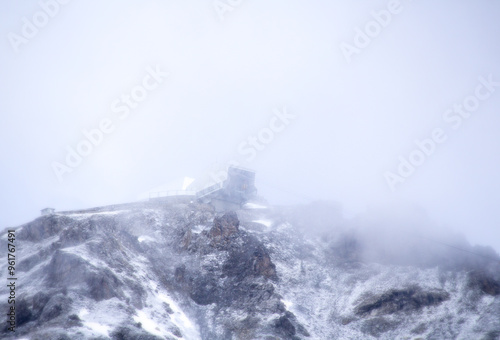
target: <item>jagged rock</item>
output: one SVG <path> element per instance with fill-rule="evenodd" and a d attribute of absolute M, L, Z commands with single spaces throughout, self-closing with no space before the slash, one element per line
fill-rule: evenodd
<path fill-rule="evenodd" d="M 413 286 L 403 289 L 389 291 L 381 295 L 373 297 L 356 307 L 355 312 L 359 316 L 392 314 L 398 312 L 411 312 L 416 311 L 424 307 L 437 305 L 449 298 L 449 294 L 443 290 L 429 291 L 423 291 L 419 286 Z"/>
<path fill-rule="evenodd" d="M 238 232 L 239 230 L 239 221 L 237 215 L 234 211 L 226 212 L 222 217 L 215 217 L 213 222 L 213 226 L 209 232 L 209 237 L 213 240 L 217 242 L 226 239 L 230 236 Z"/>
<path fill-rule="evenodd" d="M 287 337 L 291 337 L 295 335 L 296 334 L 296 330 L 294 326 L 290 320 L 285 316 L 282 316 L 276 320 L 275 323 L 275 327 L 282 333 Z"/>
<path fill-rule="evenodd" d="M 270 256 L 262 248 L 256 250 L 253 254 L 252 269 L 257 275 L 261 275 L 267 278 L 274 278 L 276 275 L 275 265 L 271 261 Z"/>
<path fill-rule="evenodd" d="M 224 271 L 227 275 L 242 278 L 251 275 L 260 275 L 270 279 L 277 279 L 275 266 L 272 262 L 266 249 L 251 237 L 246 237 L 242 243 L 241 247 L 236 247 L 231 249 L 228 259 L 224 264 Z"/>

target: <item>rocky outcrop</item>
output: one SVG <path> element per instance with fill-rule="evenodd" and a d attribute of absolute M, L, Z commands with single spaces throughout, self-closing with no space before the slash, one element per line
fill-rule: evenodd
<path fill-rule="evenodd" d="M 207 272 L 203 268 L 189 267 L 182 265 L 175 269 L 175 280 L 184 286 L 184 290 L 188 285 L 191 296 L 196 303 L 204 305 L 216 302 L 226 304 L 251 297 L 258 300 L 267 299 L 273 295 L 274 289 L 271 284 L 252 284 L 253 278 L 260 277 L 273 280 L 277 279 L 275 266 L 272 262 L 269 253 L 266 248 L 258 239 L 244 231 L 239 230 L 240 222 L 235 212 L 229 212 L 220 217 L 215 217 L 211 229 L 200 234 L 186 233 L 182 237 L 181 243 L 185 245 L 186 235 L 189 235 L 191 245 L 190 250 L 195 253 L 203 254 L 205 256 L 212 254 L 218 256 L 223 255 L 224 260 L 219 266 L 213 267 Z M 220 278 L 225 278 L 223 286 L 220 283 Z"/>
<path fill-rule="evenodd" d="M 388 332 L 397 328 L 399 322 L 395 321 L 390 321 L 383 317 L 373 317 L 375 318 L 370 318 L 364 321 L 361 326 L 361 331 L 366 334 L 369 334 L 377 338 L 378 338 L 384 333 Z"/>
<path fill-rule="evenodd" d="M 285 316 L 281 316 L 281 317 L 277 319 L 275 323 L 275 327 L 284 335 L 288 338 L 294 337 L 296 333 L 296 329 L 289 319 Z"/>
<path fill-rule="evenodd" d="M 274 284 L 278 279 L 276 268 L 266 247 L 258 238 L 246 231 L 239 228 L 240 222 L 235 212 L 229 212 L 214 218 L 210 229 L 196 233 L 181 227 L 178 234 L 179 239 L 180 251 L 190 254 L 183 263 L 175 268 L 173 276 L 175 286 L 181 291 L 188 294 L 195 303 L 202 306 L 215 305 L 217 309 L 226 309 L 237 310 L 241 313 L 259 314 L 263 309 L 285 317 L 286 310 L 280 302 L 280 296 L 276 294 Z M 230 333 L 238 336 L 242 339 L 253 339 L 256 329 L 263 326 L 257 318 L 248 316 L 245 320 L 234 321 Z M 275 323 L 274 329 L 288 339 L 292 329 L 299 328 L 307 334 L 306 328 L 293 318 L 287 317 L 279 323 Z M 187 260 L 192 257 L 192 259 L 200 257 L 207 260 L 200 262 Z M 207 263 L 212 258 L 221 260 L 219 261 Z M 189 221 L 188 225 L 194 224 Z"/>
<path fill-rule="evenodd" d="M 33 242 L 37 242 L 50 237 L 56 235 L 63 230 L 65 226 L 66 226 L 73 221 L 69 218 L 62 216 L 46 215 L 48 216 L 42 216 L 29 223 L 25 224 L 16 236 L 21 240 L 25 240 Z"/>
<path fill-rule="evenodd" d="M 417 286 L 412 286 L 407 288 L 396 290 L 391 290 L 381 295 L 375 296 L 362 303 L 355 308 L 355 314 L 362 316 L 369 316 L 392 314 L 399 312 L 412 312 L 417 311 L 424 307 L 438 305 L 449 298 L 449 294 L 445 291 L 441 290 L 429 291 L 425 291 Z"/>
<path fill-rule="evenodd" d="M 138 340 L 136 339 L 145 340 L 161 340 L 165 339 L 151 334 L 141 329 L 141 325 L 137 325 L 136 327 L 126 326 L 121 327 L 116 330 L 112 332 L 111 337 L 112 340 Z"/>
<path fill-rule="evenodd" d="M 210 239 L 214 241 L 214 243 L 227 242 L 230 236 L 238 233 L 239 229 L 239 221 L 236 213 L 232 211 L 227 213 L 220 217 L 215 217 L 213 222 L 213 226 L 210 230 L 208 236 L 209 234 Z"/>

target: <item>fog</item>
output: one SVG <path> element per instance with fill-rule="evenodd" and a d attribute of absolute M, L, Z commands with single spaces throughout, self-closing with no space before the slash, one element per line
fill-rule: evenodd
<path fill-rule="evenodd" d="M 19 225 L 37 217 L 43 207 L 66 210 L 135 201 L 143 194 L 184 178 L 213 178 L 225 165 L 235 164 L 255 170 L 258 193 L 273 204 L 306 204 L 319 199 L 337 202 L 346 220 L 376 209 L 399 220 L 395 224 L 403 229 L 416 223 L 398 218 L 400 202 L 421 208 L 427 219 L 414 228 L 442 228 L 464 236 L 472 244 L 488 245 L 500 252 L 500 176 L 500 141 L 498 137 L 500 98 L 500 47 L 498 43 L 500 3 L 489 1 L 356 1 L 247 1 L 243 0 L 189 1 L 82 1 L 43 0 L 1 3 L 0 28 L 4 38 L 0 43 L 0 76 L 1 228 Z"/>

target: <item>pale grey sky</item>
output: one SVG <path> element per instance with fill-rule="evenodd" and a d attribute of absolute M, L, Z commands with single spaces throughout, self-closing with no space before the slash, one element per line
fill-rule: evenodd
<path fill-rule="evenodd" d="M 82 208 L 135 200 L 140 193 L 185 176 L 201 177 L 217 165 L 233 161 L 256 170 L 259 192 L 275 203 L 304 202 L 310 197 L 337 200 L 349 215 L 373 206 L 403 200 L 421 205 L 436 223 L 465 234 L 472 243 L 490 245 L 500 252 L 500 181 L 499 140 L 500 76 L 500 3 L 491 1 L 336 1 L 157 1 L 43 1 L 4 1 L 0 6 L 0 29 L 4 37 L 0 43 L 0 150 L 2 157 L 0 227 L 13 226 L 32 220 L 46 205 L 60 210 Z M 86 154 L 79 161 L 69 150 Z"/>

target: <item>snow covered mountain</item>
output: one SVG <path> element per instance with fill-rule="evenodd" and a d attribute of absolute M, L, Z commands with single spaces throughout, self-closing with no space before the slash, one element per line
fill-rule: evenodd
<path fill-rule="evenodd" d="M 15 229 L 13 241 L 6 230 L 1 236 L 1 249 L 8 249 L 7 243 L 14 242 L 16 249 L 15 332 L 10 331 L 6 322 L 1 330 L 0 337 L 7 339 L 198 339 L 483 339 L 500 339 L 500 257 L 489 248 L 471 247 L 465 241 L 458 239 L 445 243 L 432 242 L 420 236 L 384 228 L 383 222 L 366 216 L 346 222 L 331 204 L 321 203 L 292 207 L 273 207 L 249 202 L 238 210 L 218 214 L 209 204 L 153 201 L 46 215 Z M 5 286 L 0 291 L 0 309 L 5 316 L 9 311 L 9 290 Z M 8 271 L 8 261 L 2 261 L 0 268 L 3 277 Z"/>

